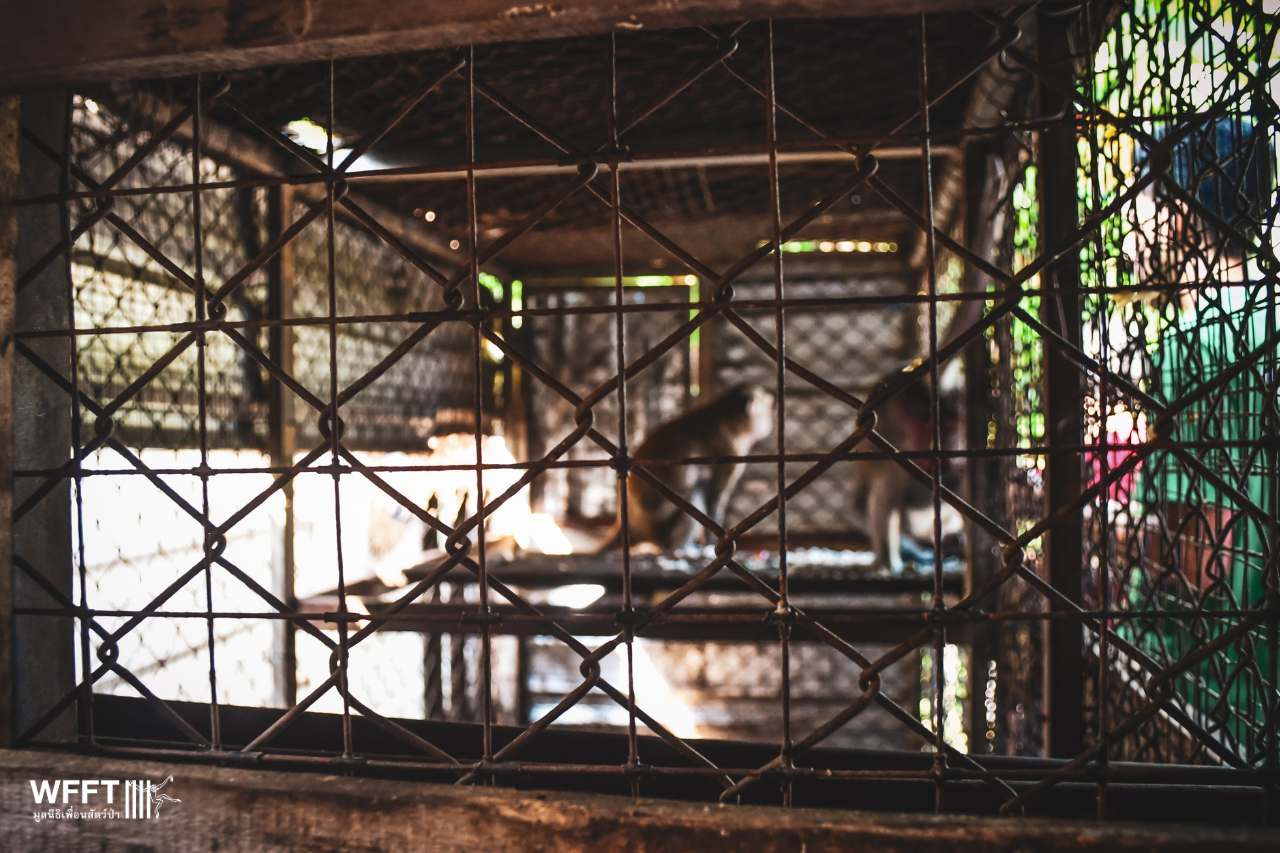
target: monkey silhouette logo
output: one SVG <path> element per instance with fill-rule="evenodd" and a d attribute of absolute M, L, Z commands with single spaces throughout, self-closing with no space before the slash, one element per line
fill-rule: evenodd
<path fill-rule="evenodd" d="M 170 774 L 163 782 L 157 785 L 152 785 L 150 794 L 153 807 L 152 812 L 155 817 L 158 817 L 162 807 L 166 803 L 176 803 L 180 804 L 183 800 L 163 793 L 163 789 L 173 782 L 173 778 Z"/>

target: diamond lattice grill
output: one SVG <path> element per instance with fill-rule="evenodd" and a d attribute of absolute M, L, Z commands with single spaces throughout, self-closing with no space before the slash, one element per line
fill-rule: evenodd
<path fill-rule="evenodd" d="M 468 782 L 507 777 L 587 696 L 622 710 L 627 759 L 607 771 L 642 786 L 669 773 L 696 776 L 729 801 L 776 779 L 787 793 L 825 773 L 816 749 L 867 714 L 889 719 L 933 755 L 889 774 L 938 786 L 980 778 L 1007 812 L 1032 806 L 1058 783 L 1105 770 L 1125 746 L 1150 759 L 1149 735 L 1190 742 L 1193 755 L 1243 770 L 1275 764 L 1276 528 L 1276 332 L 1274 17 L 1190 2 L 1182 19 L 1125 11 L 1130 30 L 1104 27 L 1085 5 L 1063 21 L 1098 66 L 1084 78 L 1048 68 L 1018 24 L 1028 11 L 964 16 L 987 49 L 930 60 L 952 40 L 927 17 L 904 19 L 898 30 L 917 60 L 901 70 L 924 95 L 853 135 L 796 92 L 794 25 L 766 21 L 685 33 L 700 61 L 638 101 L 618 96 L 636 48 L 623 34 L 582 42 L 599 48 L 599 121 L 576 125 L 492 67 L 509 47 L 468 49 L 392 78 L 404 97 L 374 100 L 364 121 L 331 62 L 310 80 L 345 148 L 318 154 L 272 131 L 282 123 L 253 95 L 265 72 L 178 87 L 174 110 L 141 133 L 80 102 L 78 134 L 115 143 L 75 157 L 45 139 L 30 142 L 69 172 L 66 234 L 21 280 L 64 258 L 78 287 L 72 329 L 19 330 L 24 365 L 66 393 L 73 411 L 73 459 L 55 471 L 30 471 L 17 522 L 70 481 L 82 532 L 87 480 L 106 475 L 142 478 L 195 543 L 176 570 L 148 571 L 139 597 L 107 609 L 85 582 L 65 591 L 18 552 L 18 568 L 47 592 L 44 608 L 74 615 L 83 640 L 79 682 L 20 734 L 29 742 L 97 686 L 134 692 L 204 755 L 272 753 L 321 698 L 341 697 L 340 761 L 363 758 L 349 721 L 360 717 L 398 745 L 403 760 Z M 508 579 L 485 538 L 485 520 L 518 495 L 576 466 L 653 485 L 715 543 L 675 588 L 636 602 L 630 556 L 619 558 L 619 600 L 605 636 L 577 631 L 574 619 Z M 935 518 L 948 505 L 999 557 L 975 558 L 963 596 L 948 589 L 940 552 L 893 644 L 852 639 L 847 625 L 866 615 L 864 601 L 825 607 L 794 593 L 788 532 L 838 523 L 847 494 L 823 484 L 834 470 L 885 457 L 931 494 Z M 776 635 L 779 746 L 768 761 L 734 766 L 663 722 L 662 694 L 636 673 L 637 638 L 706 617 L 710 583 L 738 579 L 736 603 Z M 999 700 L 1034 716 L 1035 630 L 1050 617 L 1078 625 L 1092 666 L 1090 736 L 1066 762 L 1038 766 L 1028 786 L 945 738 L 948 638 L 986 620 L 1011 623 L 1018 649 L 989 649 Z M 625 408 L 688 380 L 692 347 L 716 328 L 721 357 L 777 394 L 780 428 L 722 520 L 629 457 L 647 425 Z M 936 138 L 958 130 L 957 97 L 996 67 L 1042 98 L 1066 84 L 1070 115 L 1046 123 L 1074 135 L 1084 181 L 1071 228 L 1028 227 L 1038 170 L 1078 169 L 1031 155 L 1039 141 L 1010 111 L 992 134 L 1005 177 L 971 200 L 990 236 L 939 220 Z M 375 709 L 355 672 L 361 645 L 383 642 L 462 577 L 474 594 L 459 606 L 479 644 L 456 641 L 454 666 L 472 672 L 478 751 Z M 371 450 L 404 450 L 448 426 L 484 438 L 509 412 L 515 374 L 562 422 L 503 489 L 485 487 L 486 464 L 475 461 L 475 501 L 448 519 L 394 481 L 397 464 L 370 463 Z M 622 177 L 629 144 L 713 84 L 757 109 L 758 127 L 732 130 L 765 154 L 757 169 L 736 168 L 729 183 L 757 180 L 752 193 L 680 181 L 633 190 Z M 994 395 L 983 444 L 960 455 L 999 463 L 985 494 L 959 493 L 921 460 L 944 456 L 939 437 L 917 454 L 894 444 L 879 417 L 916 382 L 938 388 L 943 371 L 978 351 L 985 348 Z M 233 642 L 215 625 L 282 623 L 328 661 L 266 726 L 237 742 L 221 736 L 217 654 Z M 872 198 L 923 246 L 923 267 L 896 271 L 901 291 L 790 279 L 785 243 L 805 237 L 853 196 Z M 239 542 L 303 487 L 333 491 L 333 609 L 311 613 L 243 557 Z M 350 477 L 435 534 L 444 554 L 368 609 L 346 559 L 342 482 Z M 613 282 L 579 299 L 494 296 L 479 274 L 501 268 L 510 248 L 587 218 L 614 234 Z M 515 732 L 496 726 L 492 644 L 518 621 L 570 652 L 579 674 Z M 447 170 L 440 162 L 380 168 L 364 159 L 442 111 L 453 121 L 440 138 L 463 173 L 430 204 L 450 242 L 425 241 L 376 187 Z M 206 631 L 209 687 L 186 695 L 210 705 L 211 725 L 195 725 L 153 688 L 164 662 L 134 665 L 139 627 L 164 619 L 191 649 Z M 709 259 L 682 239 L 682 225 L 731 195 L 764 223 L 735 260 Z M 829 648 L 851 685 L 822 718 L 791 714 L 793 643 Z M 206 124 L 218 120 L 284 152 L 283 174 L 242 178 L 204 152 Z M 546 176 L 506 206 L 484 143 L 535 140 Z M 623 245 L 641 242 L 699 289 L 652 299 L 628 293 Z M 1081 435 L 1066 445 L 1043 400 L 1055 359 L 1068 365 L 1085 410 Z M 533 334 L 548 316 L 579 330 L 593 370 L 568 372 Z M 1180 80 L 1170 58 L 1123 55 L 1171 32 L 1208 57 L 1204 79 Z M 1057 583 L 1045 536 L 1072 526 L 1087 531 L 1077 588 Z M 787 182 L 778 161 L 797 136 L 845 159 Z M 881 686 L 923 658 L 934 663 L 919 707 Z M 893 178 L 876 151 L 908 141 L 920 146 L 921 175 Z M 1046 472 L 1074 469 L 1081 486 L 1069 501 L 1054 503 L 1042 487 Z M 769 573 L 750 565 L 743 543 L 766 533 L 777 558 Z M 1079 327 L 1054 327 L 1052 306 L 1071 286 Z M 60 336 L 77 342 L 65 369 L 36 342 Z M 286 265 L 297 291 L 282 310 L 271 294 Z M 960 263 L 960 286 L 944 296 L 938 280 L 946 260 Z M 920 356 L 880 385 L 860 380 L 910 355 Z M 638 729 L 657 735 L 671 766 L 650 759 Z M 157 447 L 195 452 L 160 466 L 147 451 Z M 576 755 L 560 771 L 596 774 L 602 766 Z M 272 222 L 266 196 L 287 186 L 291 195 Z M 240 475 L 260 478 L 233 496 L 216 485 Z M 220 450 L 259 451 L 262 460 L 232 460 Z M 961 318 L 942 338 L 939 314 Z"/>

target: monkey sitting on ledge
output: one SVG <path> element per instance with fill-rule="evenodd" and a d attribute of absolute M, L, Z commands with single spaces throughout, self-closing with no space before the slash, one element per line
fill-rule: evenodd
<path fill-rule="evenodd" d="M 894 459 L 871 459 L 854 462 L 852 470 L 853 522 L 868 535 L 877 564 L 895 575 L 902 575 L 908 562 L 928 566 L 934 561 L 932 488 L 913 477 Z M 885 402 L 878 411 L 877 430 L 901 452 L 928 451 L 932 448 L 933 422 L 931 382 L 925 377 L 912 383 Z M 939 395 L 940 431 L 943 449 L 954 449 L 962 440 L 963 414 L 956 395 L 943 391 Z M 963 519 L 953 506 L 944 502 L 940 506 L 941 531 L 944 541 L 944 553 L 955 549 L 955 543 L 963 531 Z M 958 488 L 954 468 L 943 466 L 942 483 L 954 489 Z M 936 463 L 933 459 L 919 458 L 914 461 L 928 473 L 932 473 Z M 890 381 L 896 371 L 882 383 Z"/>
<path fill-rule="evenodd" d="M 668 460 L 695 457 L 744 456 L 753 446 L 773 433 L 776 405 L 772 394 L 760 386 L 745 383 L 734 386 L 718 396 L 655 428 L 632 455 L 647 471 L 718 523 L 724 524 L 728 502 L 743 473 L 745 462 L 722 463 L 711 465 L 671 464 Z M 635 475 L 628 478 L 628 514 L 630 541 L 633 546 L 645 543 L 666 551 L 685 550 L 698 544 L 699 524 L 642 475 Z M 618 522 L 599 552 L 620 547 L 623 536 Z"/>

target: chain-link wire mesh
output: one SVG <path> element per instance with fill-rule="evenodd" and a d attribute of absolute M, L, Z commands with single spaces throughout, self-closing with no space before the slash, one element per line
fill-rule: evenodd
<path fill-rule="evenodd" d="M 68 570 L 16 561 L 48 598 L 18 615 L 75 623 L 77 678 L 16 740 L 38 744 L 48 723 L 73 707 L 86 744 L 171 749 L 188 756 L 360 765 L 503 783 L 536 774 L 611 780 L 635 792 L 686 776 L 709 798 L 796 797 L 877 774 L 929 791 L 935 809 L 978 786 L 989 809 L 1035 809 L 1065 781 L 1095 783 L 1101 816 L 1113 780 L 1160 788 L 1189 779 L 1276 796 L 1277 471 L 1274 15 L 1243 4 L 1188 1 L 1159 8 L 1039 5 L 1011 11 L 828 22 L 766 22 L 301 65 L 77 95 L 69 150 L 43 139 L 41 153 L 66 171 L 64 191 L 32 201 L 64 209 L 72 327 L 19 329 L 23 367 L 68 396 L 72 460 L 50 470 L 20 459 L 18 521 L 50 493 L 71 491 L 75 555 Z M 645 435 L 702 396 L 744 379 L 773 392 L 774 434 L 747 452 L 747 472 L 725 518 L 715 518 L 631 456 Z M 847 531 L 854 470 L 902 475 L 926 515 L 923 569 L 904 576 L 802 540 Z M 701 553 L 644 557 L 623 549 L 600 555 L 568 527 L 620 514 L 619 492 L 651 482 L 713 544 Z M 93 694 L 127 693 L 169 726 L 162 741 L 94 729 Z M 932 147 L 968 142 L 997 164 L 962 193 L 981 212 L 959 228 L 947 186 L 965 158 Z M 537 751 L 568 725 L 610 726 L 625 758 Z M 1017 80 L 994 125 L 970 125 L 977 82 L 1008 74 Z M 952 448 L 947 369 L 962 359 L 969 444 Z M 964 579 L 942 557 L 946 515 L 966 522 Z M 255 732 L 222 736 L 235 704 L 277 708 Z M 767 752 L 708 747 L 699 737 L 766 741 Z M 1079 742 L 1060 748 L 1063 715 L 1087 717 Z M 67 365 L 43 357 L 40 340 L 74 341 Z M 1083 554 L 1054 546 L 1064 529 L 1084 534 Z M 1088 676 L 1077 685 L 1054 678 L 1083 658 Z M 1194 778 L 1170 763 L 1221 764 Z M 1042 47 L 1069 31 L 1065 60 Z M 738 464 L 720 455 L 676 465 Z"/>
<path fill-rule="evenodd" d="M 1273 761 L 1276 676 L 1274 624 L 1242 624 L 1238 615 L 1274 602 L 1275 455 L 1265 447 L 1277 424 L 1276 350 L 1266 340 L 1277 327 L 1277 293 L 1274 281 L 1276 193 L 1276 101 L 1274 21 L 1253 7 L 1180 3 L 1126 8 L 1094 49 L 1091 73 L 1080 81 L 1081 98 L 1099 114 L 1081 133 L 1081 214 L 1105 217 L 1082 253 L 1082 283 L 1098 289 L 1083 303 L 1087 351 L 1125 384 L 1101 373 L 1086 391 L 1086 435 L 1116 448 L 1090 458 L 1093 480 L 1130 459 L 1126 449 L 1163 432 L 1181 448 L 1153 453 L 1088 508 L 1090 605 L 1123 613 L 1117 632 L 1162 665 L 1175 667 L 1196 648 L 1220 642 L 1218 652 L 1178 672 L 1170 691 L 1186 720 L 1163 723 L 1179 731 L 1156 745 L 1139 734 L 1115 750 L 1115 758 L 1156 755 L 1175 762 L 1239 760 L 1249 767 Z M 1115 723 L 1143 691 L 1123 650 L 1103 644 L 1096 669 L 1099 731 Z M 1108 206 L 1163 145 L 1170 162 L 1158 180 L 1119 209 Z M 1168 424 L 1161 411 L 1205 384 L 1216 386 Z M 1187 732 L 1193 727 L 1213 735 L 1218 752 Z"/>

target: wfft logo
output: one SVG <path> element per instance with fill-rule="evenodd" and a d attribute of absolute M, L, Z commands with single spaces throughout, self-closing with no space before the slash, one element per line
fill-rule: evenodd
<path fill-rule="evenodd" d="M 141 779 L 61 779 L 29 780 L 35 807 L 33 820 L 88 819 L 96 820 L 111 819 L 146 820 L 158 817 L 163 806 L 168 803 L 180 803 L 181 800 L 164 791 L 174 780 L 171 775 L 159 784 Z"/>

